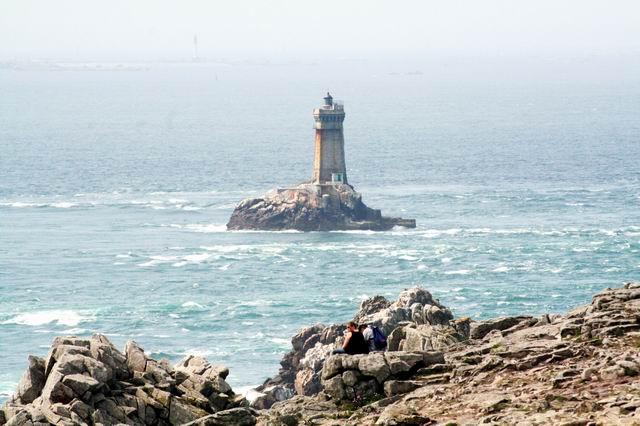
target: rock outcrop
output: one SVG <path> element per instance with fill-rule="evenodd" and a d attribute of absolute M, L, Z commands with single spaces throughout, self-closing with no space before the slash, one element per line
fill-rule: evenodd
<path fill-rule="evenodd" d="M 262 197 L 245 199 L 237 205 L 227 225 L 228 230 L 285 230 L 290 229 L 304 231 L 358 230 L 387 230 L 397 226 L 415 228 L 415 220 L 387 217 L 382 216 L 380 210 L 368 208 L 362 201 L 361 196 L 349 184 L 335 184 L 302 184 L 293 188 L 272 190 Z"/>
<path fill-rule="evenodd" d="M 341 342 L 342 325 L 318 325 L 301 330 L 293 339 L 293 350 L 284 357 L 280 374 L 260 387 L 262 395 L 253 402 L 254 410 L 242 396 L 235 395 L 225 380 L 229 370 L 198 357 L 187 357 L 174 366 L 149 358 L 135 342 L 129 342 L 121 354 L 102 334 L 86 339 L 71 337 L 56 338 L 46 358 L 29 357 L 29 364 L 12 399 L 0 409 L 0 424 L 16 425 L 131 424 L 246 425 L 390 425 L 481 424 L 640 425 L 640 282 L 596 294 L 589 305 L 577 308 L 564 315 L 519 316 L 480 321 L 457 318 L 425 290 L 417 287 L 406 290 L 393 302 L 378 296 L 364 301 L 354 319 L 388 329 L 390 350 L 363 355 L 330 355 L 332 349 Z"/>
<path fill-rule="evenodd" d="M 410 351 L 419 351 L 443 350 L 468 338 L 468 320 L 454 321 L 451 312 L 437 301 L 428 291 L 418 287 L 414 287 L 401 292 L 397 300 L 391 302 L 380 296 L 364 300 L 354 318 L 355 323 L 364 323 L 379 327 L 389 338 L 389 347 L 396 351 L 400 348 Z M 280 399 L 270 396 L 274 392 L 311 396 L 319 393 L 322 389 L 322 370 L 324 363 L 334 349 L 342 345 L 343 325 L 327 325 L 318 324 L 301 330 L 292 338 L 292 350 L 283 357 L 280 373 L 256 390 L 266 394 L 253 403 L 254 408 L 267 408 Z"/>
<path fill-rule="evenodd" d="M 640 421 L 640 284 L 627 284 L 622 288 L 608 289 L 594 296 L 591 304 L 573 310 L 566 315 L 518 316 L 478 322 L 449 319 L 449 326 L 466 339 L 451 345 L 445 338 L 446 349 L 439 351 L 413 351 L 413 343 L 429 341 L 431 334 L 414 339 L 409 330 L 418 330 L 423 325 L 413 321 L 399 324 L 393 331 L 404 330 L 404 350 L 355 356 L 335 355 L 325 358 L 321 372 L 321 390 L 316 396 L 296 396 L 292 399 L 276 403 L 259 417 L 259 425 L 288 424 L 343 425 L 519 424 L 536 425 L 637 425 Z M 422 316 L 416 316 L 418 322 L 427 318 L 423 303 Z M 386 303 L 378 299 L 380 307 Z"/>
<path fill-rule="evenodd" d="M 212 365 L 201 357 L 188 356 L 173 367 L 163 360 L 159 361 L 149 358 L 134 341 L 127 342 L 124 353 L 117 350 L 104 335 L 96 334 L 92 338 L 62 337 L 55 338 L 46 359 L 30 356 L 28 368 L 22 377 L 13 398 L 5 404 L 0 412 L 0 424 L 15 425 L 112 425 L 116 424 L 139 425 L 180 425 L 190 423 L 200 425 L 252 425 L 256 423 L 255 413 L 242 396 L 235 394 L 225 380 L 229 372 L 225 367 Z"/>

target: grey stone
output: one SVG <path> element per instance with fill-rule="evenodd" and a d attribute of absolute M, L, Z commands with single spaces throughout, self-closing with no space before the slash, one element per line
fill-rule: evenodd
<path fill-rule="evenodd" d="M 353 386 L 357 383 L 359 379 L 359 375 L 356 371 L 352 370 L 347 370 L 349 371 L 345 371 L 342 375 L 342 379 L 343 383 L 347 386 Z"/>
<path fill-rule="evenodd" d="M 384 355 L 389 366 L 392 375 L 404 372 L 408 372 L 414 367 L 422 365 L 424 361 L 423 353 L 394 352 L 386 352 Z"/>
<path fill-rule="evenodd" d="M 448 309 L 433 305 L 428 305 L 424 307 L 423 317 L 425 321 L 432 325 L 448 325 L 451 320 L 453 320 L 453 315 Z"/>
<path fill-rule="evenodd" d="M 306 368 L 297 372 L 294 383 L 294 387 L 295 391 L 298 395 L 314 395 L 318 393 L 321 389 L 320 382 L 320 378 L 319 374 L 310 368 Z"/>
<path fill-rule="evenodd" d="M 322 371 L 322 379 L 325 380 L 333 377 L 336 375 L 341 373 L 342 369 L 342 361 L 344 356 L 338 355 L 333 355 L 326 359 L 323 366 Z"/>
<path fill-rule="evenodd" d="M 23 374 L 18 384 L 16 392 L 17 398 L 24 404 L 32 403 L 41 393 L 45 383 L 45 363 L 44 359 L 29 355 L 28 359 L 29 365 L 27 369 Z"/>
<path fill-rule="evenodd" d="M 146 371 L 147 356 L 144 353 L 143 349 L 134 341 L 130 340 L 125 344 L 125 348 L 126 362 L 128 367 L 131 371 L 135 371 L 142 372 Z"/>
<path fill-rule="evenodd" d="M 54 369 L 49 375 L 42 392 L 42 396 L 44 400 L 53 403 L 59 402 L 64 403 L 70 402 L 75 396 L 73 390 L 62 383 L 62 381 L 65 376 L 56 369 Z"/>
<path fill-rule="evenodd" d="M 523 321 L 532 319 L 534 317 L 526 316 L 517 316 L 513 317 L 501 317 L 489 320 L 476 322 L 471 322 L 470 337 L 473 339 L 481 339 L 488 333 L 493 330 L 505 330 L 514 326 Z"/>
<path fill-rule="evenodd" d="M 375 353 L 362 357 L 359 361 L 358 367 L 363 375 L 374 377 L 381 384 L 391 373 L 390 369 L 386 362 L 383 354 L 379 353 Z"/>
<path fill-rule="evenodd" d="M 172 398 L 170 402 L 169 415 L 169 423 L 176 425 L 180 425 L 185 424 L 197 419 L 209 415 L 206 411 L 190 405 L 178 398 Z"/>
<path fill-rule="evenodd" d="M 127 365 L 127 360 L 125 356 L 114 347 L 107 337 L 101 334 L 94 334 L 90 341 L 90 347 L 92 358 L 106 366 L 112 373 L 114 378 L 118 380 L 125 380 L 129 378 L 131 374 Z"/>
<path fill-rule="evenodd" d="M 393 380 L 389 380 L 384 383 L 384 392 L 386 396 L 391 396 L 408 393 L 420 387 L 421 387 L 421 383 L 417 381 L 408 380 L 404 381 Z"/>
<path fill-rule="evenodd" d="M 256 424 L 256 413 L 252 410 L 248 408 L 232 408 L 232 409 L 221 411 L 220 412 L 205 416 L 184 425 L 186 426 L 252 426 Z"/>
<path fill-rule="evenodd" d="M 99 386 L 100 386 L 100 382 L 93 378 L 89 376 L 80 374 L 72 374 L 66 376 L 62 379 L 62 383 L 68 387 L 73 391 L 76 396 L 81 397 L 87 392 L 91 392 Z"/>
<path fill-rule="evenodd" d="M 345 399 L 346 395 L 343 381 L 341 376 L 336 376 L 322 382 L 324 392 L 328 395 L 333 399 L 338 401 Z"/>

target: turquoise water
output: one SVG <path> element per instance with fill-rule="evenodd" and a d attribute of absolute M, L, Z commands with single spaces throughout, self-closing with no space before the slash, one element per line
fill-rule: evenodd
<path fill-rule="evenodd" d="M 274 373 L 295 329 L 314 323 L 343 321 L 351 317 L 361 299 L 379 293 L 393 299 L 402 288 L 423 284 L 457 314 L 483 318 L 499 315 L 556 312 L 587 302 L 595 291 L 640 277 L 640 115 L 640 75 L 604 79 L 596 73 L 573 79 L 570 73 L 529 75 L 527 70 L 501 74 L 430 71 L 409 74 L 355 64 L 346 70 L 319 66 L 186 66 L 152 65 L 148 71 L 0 71 L 0 393 L 6 397 L 21 376 L 29 353 L 44 355 L 54 335 L 104 333 L 119 346 L 133 338 L 152 355 L 174 361 L 191 352 L 231 367 L 230 382 L 236 387 L 255 385 Z M 360 232 L 309 233 L 225 232 L 224 225 L 236 202 L 274 187 L 298 182 L 309 177 L 312 157 L 312 111 L 328 87 L 346 104 L 345 138 L 349 178 L 370 205 L 390 214 L 417 218 L 419 228 L 378 233 Z"/>

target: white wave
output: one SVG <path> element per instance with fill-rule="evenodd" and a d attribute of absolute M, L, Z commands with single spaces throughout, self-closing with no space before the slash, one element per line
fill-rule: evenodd
<path fill-rule="evenodd" d="M 228 270 L 232 264 L 228 263 L 224 265 L 219 267 L 218 269 L 224 271 Z"/>
<path fill-rule="evenodd" d="M 418 257 L 407 255 L 402 255 L 397 257 L 399 258 L 397 259 L 411 261 L 415 261 L 419 259 Z"/>
<path fill-rule="evenodd" d="M 592 248 L 576 247 L 575 247 L 571 250 L 574 252 L 591 252 L 596 250 Z"/>
<path fill-rule="evenodd" d="M 288 348 L 291 346 L 291 343 L 289 339 L 274 337 L 276 338 L 270 338 L 269 340 L 274 343 L 278 345 L 283 347 Z"/>
<path fill-rule="evenodd" d="M 507 272 L 512 269 L 511 268 L 507 266 L 500 266 L 493 269 L 492 272 L 500 273 L 505 272 Z"/>
<path fill-rule="evenodd" d="M 204 306 L 196 302 L 192 301 L 187 301 L 182 304 L 181 307 L 186 308 L 192 308 L 203 309 L 204 307 Z"/>
<path fill-rule="evenodd" d="M 330 231 L 330 233 L 336 233 L 353 234 L 372 235 L 381 233 L 379 231 L 367 230 L 333 230 L 335 231 Z"/>
<path fill-rule="evenodd" d="M 206 253 L 196 253 L 198 254 L 194 254 L 188 255 L 183 257 L 184 260 L 191 263 L 200 263 L 210 258 L 211 256 L 210 254 Z"/>
<path fill-rule="evenodd" d="M 251 386 L 247 386 L 239 387 L 235 390 L 238 394 L 242 395 L 246 398 L 249 403 L 251 403 L 257 399 L 258 398 L 265 395 L 265 394 L 254 389 L 258 386 L 257 385 L 253 385 Z"/>
<path fill-rule="evenodd" d="M 138 266 L 143 267 L 148 267 L 170 262 L 177 260 L 177 256 L 150 256 L 149 258 L 150 260 L 146 262 L 139 264 L 138 265 Z"/>
<path fill-rule="evenodd" d="M 182 228 L 193 232 L 204 233 L 212 233 L 227 232 L 226 225 L 212 224 L 188 224 Z"/>
<path fill-rule="evenodd" d="M 243 302 L 239 303 L 233 307 L 253 307 L 266 306 L 270 306 L 274 304 L 275 302 L 271 300 L 252 300 L 254 301 Z"/>
<path fill-rule="evenodd" d="M 83 334 L 87 332 L 87 330 L 83 328 L 79 328 L 75 327 L 77 328 L 73 328 L 61 331 L 60 333 L 66 335 L 78 335 Z"/>
<path fill-rule="evenodd" d="M 473 271 L 465 269 L 460 269 L 462 270 L 446 271 L 445 270 L 444 275 L 467 275 L 471 273 Z"/>
<path fill-rule="evenodd" d="M 10 319 L 3 322 L 3 324 L 14 324 L 32 326 L 38 326 L 46 324 L 54 323 L 71 327 L 74 327 L 83 322 L 94 321 L 93 317 L 82 315 L 72 310 L 47 310 L 43 311 L 33 312 L 20 314 Z"/>
<path fill-rule="evenodd" d="M 51 207 L 60 208 L 65 208 L 63 209 L 70 208 L 76 206 L 76 204 L 69 202 L 56 202 L 58 203 L 53 203 L 50 205 Z"/>
<path fill-rule="evenodd" d="M 2 202 L 4 203 L 0 203 L 0 206 L 3 206 L 17 208 L 40 207 L 42 207 L 45 205 L 41 204 L 33 203 L 19 202 Z"/>

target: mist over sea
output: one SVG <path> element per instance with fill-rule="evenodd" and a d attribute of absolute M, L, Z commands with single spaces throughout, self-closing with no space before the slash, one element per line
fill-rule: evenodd
<path fill-rule="evenodd" d="M 595 291 L 640 277 L 640 65 L 632 61 L 617 68 L 587 60 L 483 65 L 470 60 L 403 65 L 341 61 L 317 64 L 153 64 L 141 68 L 100 70 L 0 69 L 0 400 L 13 391 L 31 353 L 44 356 L 55 335 L 104 333 L 120 348 L 132 338 L 154 357 L 176 361 L 187 354 L 197 354 L 230 367 L 229 382 L 236 388 L 257 384 L 277 372 L 279 361 L 296 329 L 318 322 L 348 321 L 362 299 L 379 293 L 393 299 L 401 289 L 421 283 L 457 315 L 475 318 L 562 311 L 587 302 Z M 224 224 L 239 200 L 307 179 L 311 172 L 313 137 L 311 110 L 320 104 L 327 89 L 346 104 L 345 145 L 349 180 L 363 195 L 365 203 L 388 214 L 418 219 L 416 230 L 316 233 L 226 232 Z"/>

